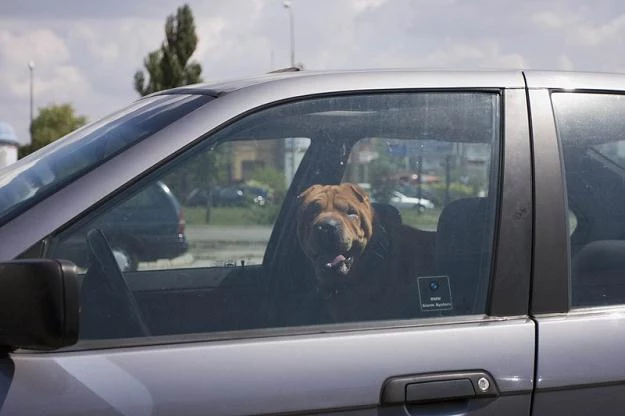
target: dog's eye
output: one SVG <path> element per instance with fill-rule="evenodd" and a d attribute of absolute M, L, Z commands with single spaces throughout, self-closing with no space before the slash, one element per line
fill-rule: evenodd
<path fill-rule="evenodd" d="M 321 205 L 319 202 L 315 201 L 316 202 L 312 202 L 307 208 L 306 211 L 311 215 L 317 215 L 322 209 Z"/>
<path fill-rule="evenodd" d="M 355 209 L 351 207 L 348 207 L 346 211 L 346 214 L 352 219 L 357 219 L 358 217 L 358 215 Z"/>

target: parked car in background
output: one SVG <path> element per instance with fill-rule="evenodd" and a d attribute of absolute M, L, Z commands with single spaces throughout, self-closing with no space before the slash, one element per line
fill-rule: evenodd
<path fill-rule="evenodd" d="M 390 415 L 622 415 L 625 404 L 625 102 L 625 75 L 527 71 L 441 72 L 396 70 L 280 73 L 249 79 L 184 87 L 147 96 L 102 121 L 87 126 L 0 171 L 0 416 L 25 415 Z M 185 223 L 173 194 L 184 195 L 193 179 L 209 177 L 212 183 L 238 183 L 260 166 L 273 183 L 289 185 L 263 210 L 231 188 L 231 205 L 213 211 L 210 224 L 194 225 L 194 243 L 205 256 L 182 266 L 162 261 L 149 268 L 120 267 L 120 242 L 131 238 L 136 259 L 173 255 L 184 248 Z M 370 207 L 365 183 L 373 193 L 400 188 L 390 179 L 426 169 L 447 190 L 434 215 L 418 215 L 379 200 Z M 342 198 L 306 192 L 312 186 L 346 184 Z M 402 192 L 394 202 L 414 207 L 431 206 Z M 294 138 L 310 140 L 306 148 L 288 148 Z M 316 258 L 303 248 L 322 248 Z M 198 162 L 219 160 L 213 167 Z"/>
<path fill-rule="evenodd" d="M 398 209 L 408 209 L 412 208 L 420 210 L 430 209 L 434 208 L 434 204 L 430 200 L 423 198 L 411 197 L 404 194 L 398 191 L 393 191 L 392 196 L 389 203 Z"/>
<path fill-rule="evenodd" d="M 158 181 L 133 196 L 101 216 L 93 226 L 102 229 L 108 237 L 114 254 L 122 271 L 136 271 L 140 262 L 147 262 L 163 259 L 172 259 L 186 253 L 188 246 L 185 235 L 186 224 L 184 214 L 178 201 L 169 188 L 165 183 Z M 88 252 L 84 243 L 85 235 L 75 234 L 61 245 L 57 253 L 57 257 L 70 259 L 80 266 L 86 266 L 88 262 Z"/>
<path fill-rule="evenodd" d="M 211 193 L 208 189 L 198 188 L 193 188 L 186 196 L 184 200 L 185 205 L 191 207 L 204 206 L 212 205 L 211 200 Z"/>
<path fill-rule="evenodd" d="M 262 188 L 245 185 L 237 185 L 221 188 L 216 188 L 212 191 L 211 196 L 212 206 L 219 206 L 228 207 L 237 206 L 242 207 L 254 204 L 258 206 L 265 206 L 267 202 L 268 192 Z"/>

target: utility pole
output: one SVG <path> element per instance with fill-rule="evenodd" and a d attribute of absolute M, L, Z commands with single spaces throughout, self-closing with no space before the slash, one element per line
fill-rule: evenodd
<path fill-rule="evenodd" d="M 289 16 L 290 38 L 290 66 L 295 68 L 295 54 L 294 31 L 294 23 L 292 6 L 290 1 L 286 0 L 283 3 L 284 8 L 288 10 Z"/>
<path fill-rule="evenodd" d="M 30 81 L 30 120 L 29 129 L 31 142 L 32 144 L 32 128 L 34 113 L 34 84 L 33 84 L 35 64 L 32 60 L 28 64 L 29 73 Z"/>

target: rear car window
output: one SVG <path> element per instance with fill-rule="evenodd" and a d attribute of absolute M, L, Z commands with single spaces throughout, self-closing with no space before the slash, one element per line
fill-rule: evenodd
<path fill-rule="evenodd" d="M 616 305 L 625 304 L 625 281 L 622 277 L 625 273 L 625 96 L 619 94 L 558 92 L 551 95 L 557 126 L 557 132 L 561 144 L 566 183 L 570 240 L 570 274 L 572 294 L 572 308 Z"/>

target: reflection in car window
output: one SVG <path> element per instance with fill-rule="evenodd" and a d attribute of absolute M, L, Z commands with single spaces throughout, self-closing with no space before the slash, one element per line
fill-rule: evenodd
<path fill-rule="evenodd" d="M 153 134 L 212 99 L 208 96 L 176 95 L 168 96 L 164 95 L 145 98 L 104 120 L 82 128 L 72 133 L 0 171 L 0 224 L 4 223 L 23 210 L 62 188 L 77 177 L 91 170 L 108 159 L 127 148 Z"/>
<path fill-rule="evenodd" d="M 430 92 L 424 93 L 369 94 L 313 98 L 267 108 L 240 119 L 171 160 L 50 239 L 46 255 L 71 259 L 84 267 L 82 340 L 146 336 L 167 335 L 344 323 L 484 314 L 490 274 L 498 183 L 500 142 L 500 96 L 496 93 Z M 163 195 L 162 204 L 142 205 L 148 192 Z"/>
<path fill-rule="evenodd" d="M 552 98 L 559 139 L 562 145 L 569 214 L 572 303 L 572 307 L 583 307 L 625 304 L 625 282 L 622 277 L 625 271 L 625 96 L 614 94 L 586 93 L 553 93 Z"/>

